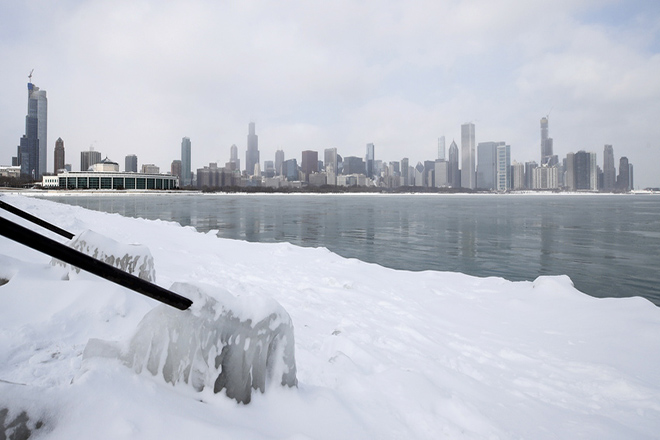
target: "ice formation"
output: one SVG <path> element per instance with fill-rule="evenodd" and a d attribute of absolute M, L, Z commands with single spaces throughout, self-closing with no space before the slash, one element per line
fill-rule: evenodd
<path fill-rule="evenodd" d="M 155 282 L 156 277 L 153 258 L 147 246 L 136 244 L 123 244 L 90 230 L 85 230 L 68 243 L 69 246 L 79 251 L 136 276 L 150 282 Z M 66 264 L 56 259 L 52 259 L 51 264 L 69 266 Z M 72 269 L 77 273 L 81 270 L 73 266 Z"/>
<path fill-rule="evenodd" d="M 160 306 L 147 313 L 126 345 L 93 339 L 88 342 L 83 355 L 84 360 L 95 357 L 116 357 L 139 374 L 145 369 L 155 376 L 159 375 L 167 382 L 173 384 L 184 382 L 199 391 L 210 386 L 215 393 L 226 390 L 226 395 L 242 403 L 250 403 L 252 389 L 264 392 L 273 380 L 290 387 L 297 385 L 293 325 L 287 312 L 275 300 L 252 297 L 246 299 L 236 298 L 227 292 L 214 292 L 212 297 L 200 287 L 176 282 L 170 289 L 193 300 L 193 306 L 184 312 L 165 306 Z"/>

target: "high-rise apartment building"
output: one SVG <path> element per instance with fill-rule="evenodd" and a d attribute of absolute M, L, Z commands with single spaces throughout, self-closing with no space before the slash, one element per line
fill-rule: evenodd
<path fill-rule="evenodd" d="M 475 127 L 473 123 L 466 123 L 461 125 L 461 186 L 462 188 L 472 189 L 476 188 L 475 157 Z"/>
<path fill-rule="evenodd" d="M 249 126 L 249 130 L 247 138 L 246 165 L 246 171 L 248 176 L 255 174 L 255 167 L 260 161 L 258 146 L 258 137 L 255 132 L 255 123 L 250 121 Z"/>
<path fill-rule="evenodd" d="M 604 147 L 603 168 L 603 190 L 610 192 L 615 190 L 616 184 L 616 172 L 614 154 L 612 145 L 607 145 L 607 143 Z"/>
<path fill-rule="evenodd" d="M 30 176 L 35 179 L 40 179 L 47 169 L 47 102 L 46 91 L 41 90 L 32 83 L 30 74 L 30 81 L 28 84 L 28 111 L 26 117 L 26 123 L 25 134 L 20 140 L 17 159 L 18 163 L 21 167 L 21 174 Z"/>
<path fill-rule="evenodd" d="M 101 162 L 101 152 L 95 151 L 90 148 L 90 150 L 81 152 L 80 169 L 82 171 L 88 171 L 90 167 L 100 162 Z"/>
<path fill-rule="evenodd" d="M 191 141 L 189 137 L 183 137 L 181 144 L 181 170 L 180 187 L 192 186 L 192 180 L 191 149 Z"/>
<path fill-rule="evenodd" d="M 525 165 L 521 163 L 514 161 L 511 168 L 512 170 L 512 190 L 521 190 L 525 189 Z"/>
<path fill-rule="evenodd" d="M 366 177 L 372 178 L 374 174 L 375 149 L 374 143 L 368 143 L 366 146 L 365 164 L 366 170 Z"/>
<path fill-rule="evenodd" d="M 503 192 L 508 191 L 511 187 L 511 168 L 510 145 L 498 145 L 496 148 L 496 190 L 499 192 Z"/>
<path fill-rule="evenodd" d="M 448 153 L 448 168 L 448 179 L 449 185 L 453 188 L 459 188 L 461 185 L 461 173 L 459 169 L 459 152 L 457 144 L 452 140 Z"/>
<path fill-rule="evenodd" d="M 125 172 L 137 172 L 138 170 L 138 159 L 136 155 L 135 154 L 132 154 L 125 156 Z M 180 178 L 180 164 L 179 167 L 179 174 L 177 174 Z"/>
<path fill-rule="evenodd" d="M 55 175 L 61 170 L 65 169 L 65 154 L 64 143 L 62 139 L 59 137 L 55 143 L 54 154 L 54 167 L 53 169 Z"/>

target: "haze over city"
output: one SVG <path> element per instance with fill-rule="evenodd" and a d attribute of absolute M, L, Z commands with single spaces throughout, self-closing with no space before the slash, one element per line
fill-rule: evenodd
<path fill-rule="evenodd" d="M 83 1 L 35 2 L 0 5 L 0 49 L 3 59 L 0 117 L 0 163 L 8 164 L 25 129 L 27 75 L 34 69 L 33 83 L 48 92 L 48 169 L 52 168 L 52 150 L 58 136 L 65 140 L 68 164 L 79 170 L 79 152 L 92 147 L 120 163 L 127 154 L 136 154 L 142 163 L 154 163 L 166 171 L 179 154 L 183 135 L 192 139 L 192 169 L 228 161 L 231 144 L 236 144 L 242 157 L 246 148 L 247 121 L 258 122 L 261 160 L 274 160 L 276 150 L 285 150 L 287 158 L 300 157 L 300 151 L 336 147 L 344 155 L 363 156 L 366 143 L 375 143 L 377 160 L 396 161 L 409 156 L 411 164 L 436 157 L 438 136 L 459 143 L 462 123 L 474 122 L 476 142 L 503 141 L 510 145 L 512 158 L 520 162 L 540 159 L 539 118 L 548 115 L 555 153 L 561 157 L 578 150 L 595 151 L 601 164 L 604 144 L 612 144 L 616 158 L 625 155 L 635 166 L 635 187 L 660 186 L 660 127 L 654 119 L 660 114 L 660 6 L 654 1 L 505 2 L 336 2 L 325 4 L 252 2 L 229 5 L 200 1 L 161 4 L 153 1 Z"/>

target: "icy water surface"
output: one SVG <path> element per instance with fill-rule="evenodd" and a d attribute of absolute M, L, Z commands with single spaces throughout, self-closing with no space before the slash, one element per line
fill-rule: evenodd
<path fill-rule="evenodd" d="M 512 280 L 532 280 L 541 275 L 568 274 L 579 290 L 597 297 L 644 296 L 660 306 L 660 197 L 656 195 L 394 195 L 351 194 L 329 195 L 161 194 L 75 195 L 69 194 L 48 199 L 101 211 L 119 213 L 126 216 L 168 220 L 195 227 L 200 231 L 218 230 L 218 236 L 256 242 L 288 242 L 303 246 L 324 247 L 341 255 L 397 269 L 455 271 L 477 276 L 497 276 Z"/>

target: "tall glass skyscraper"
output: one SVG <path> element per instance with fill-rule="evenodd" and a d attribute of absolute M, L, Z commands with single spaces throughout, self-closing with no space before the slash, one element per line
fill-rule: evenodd
<path fill-rule="evenodd" d="M 190 138 L 183 136 L 181 146 L 181 179 L 180 186 L 183 187 L 192 185 L 192 179 L 191 156 L 191 143 Z"/>
<path fill-rule="evenodd" d="M 614 191 L 616 184 L 616 174 L 614 154 L 612 145 L 607 145 L 607 143 L 604 147 L 603 172 L 603 191 Z"/>
<path fill-rule="evenodd" d="M 476 188 L 475 157 L 475 127 L 473 123 L 466 123 L 461 125 L 461 161 L 462 165 L 461 170 L 461 187 L 472 189 Z"/>
<path fill-rule="evenodd" d="M 366 154 L 365 158 L 366 172 L 367 177 L 372 178 L 374 174 L 375 147 L 373 143 L 368 143 L 366 146 Z"/>
<path fill-rule="evenodd" d="M 249 126 L 249 132 L 247 138 L 246 165 L 246 171 L 248 175 L 254 175 L 255 165 L 258 164 L 260 160 L 258 146 L 258 137 L 255 132 L 255 123 L 250 121 Z"/>
<path fill-rule="evenodd" d="M 57 174 L 61 170 L 65 168 L 65 154 L 64 143 L 62 139 L 59 137 L 55 143 L 54 156 L 54 174 Z"/>
<path fill-rule="evenodd" d="M 21 174 L 28 175 L 35 179 L 40 179 L 47 169 L 47 102 L 46 91 L 41 90 L 32 83 L 30 74 L 30 81 L 28 84 L 28 112 L 26 118 L 26 124 L 25 135 L 20 139 L 18 160 L 21 167 Z"/>

